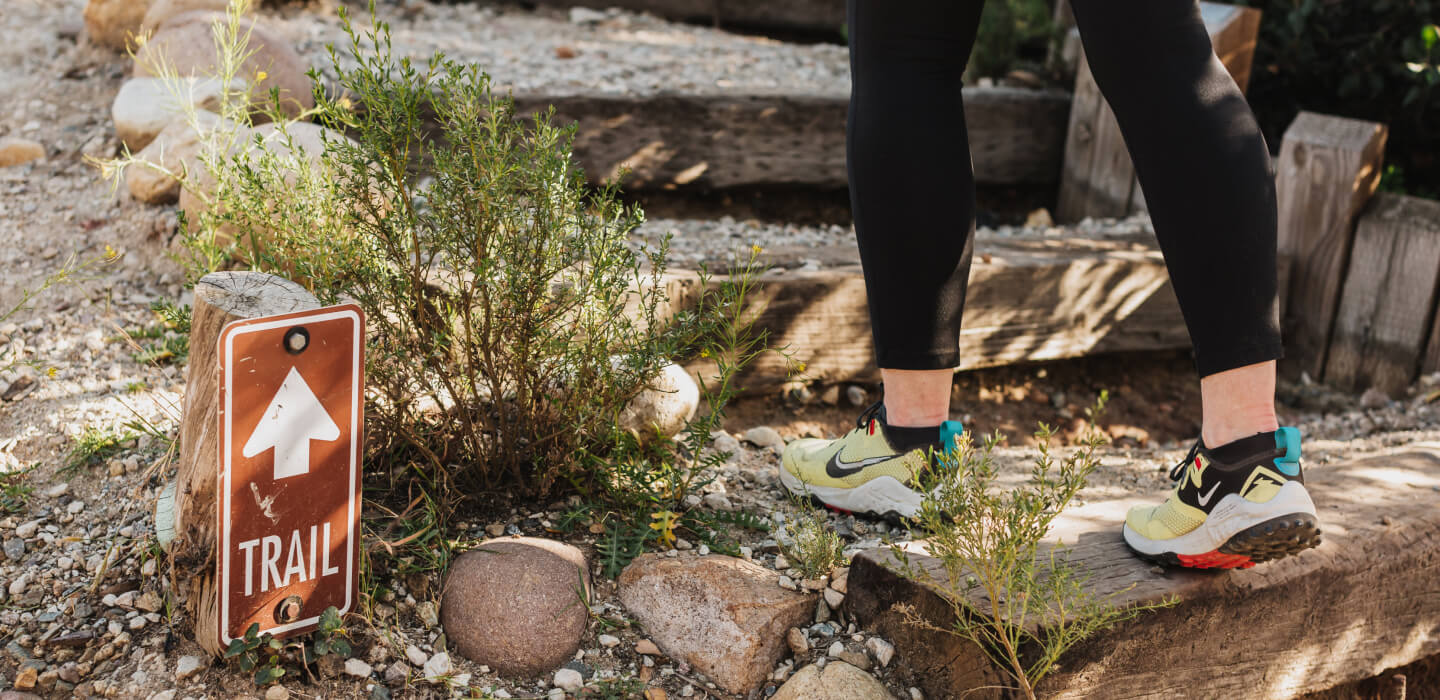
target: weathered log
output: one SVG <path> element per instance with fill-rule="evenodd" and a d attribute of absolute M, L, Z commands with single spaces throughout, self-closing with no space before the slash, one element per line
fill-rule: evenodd
<path fill-rule="evenodd" d="M 959 341 L 962 369 L 1064 358 L 1108 352 L 1189 348 L 1189 338 L 1169 282 L 1165 264 L 1151 236 L 1124 237 L 1047 236 L 1037 237 L 982 237 L 977 239 L 964 320 Z M 777 271 L 766 275 L 751 302 L 759 312 L 755 325 L 768 333 L 771 346 L 786 347 L 795 360 L 806 363 L 805 381 L 871 381 L 877 378 L 863 276 L 858 265 L 841 265 L 830 269 Z M 779 355 L 769 354 L 759 357 L 738 380 L 750 391 L 777 387 L 787 382 L 787 364 Z M 805 257 L 825 257 L 811 248 Z M 702 364 L 691 367 L 703 372 Z"/>
<path fill-rule="evenodd" d="M 1395 397 L 1414 379 L 1421 363 L 1428 332 L 1436 312 L 1435 301 L 1440 285 L 1440 202 L 1380 192 L 1359 220 L 1326 363 L 1325 382 L 1357 392 L 1373 386 Z"/>
<path fill-rule="evenodd" d="M 1102 96 L 1082 52 L 1076 77 L 1074 99 L 1065 146 L 1063 170 L 1056 214 L 1058 222 L 1075 222 L 1087 217 L 1118 217 L 1145 209 L 1144 199 L 1114 113 Z M 1259 10 L 1209 2 L 1200 2 L 1202 15 L 1217 55 L 1243 92 L 1248 84 L 1261 14 Z"/>
<path fill-rule="evenodd" d="M 1328 345 L 1351 250 L 1356 219 L 1378 186 L 1388 129 L 1383 124 L 1302 112 L 1286 130 L 1277 166 L 1278 252 L 1293 259 L 1283 325 L 1287 358 L 1281 362 L 1281 369 L 1292 376 L 1306 371 L 1311 377 L 1321 377 Z"/>
<path fill-rule="evenodd" d="M 836 189 L 846 187 L 845 130 L 848 97 L 843 94 L 803 95 L 728 95 L 670 93 L 650 96 L 516 95 L 517 112 L 526 115 L 554 106 L 556 124 L 577 123 L 574 157 L 593 181 L 611 180 L 628 168 L 623 184 L 630 190 L 786 186 Z M 977 181 L 985 184 L 1054 183 L 1058 176 L 1071 97 L 1066 91 L 997 87 L 964 89 L 965 115 Z"/>
<path fill-rule="evenodd" d="M 218 655 L 218 592 L 215 575 L 215 559 L 217 547 L 217 481 L 220 461 L 218 388 L 219 376 L 219 335 L 224 326 L 232 321 L 320 308 L 315 296 L 296 283 L 268 274 L 253 272 L 218 272 L 204 276 L 195 286 L 190 338 L 190 356 L 179 437 L 180 448 L 173 507 L 174 537 L 169 550 L 177 581 L 181 582 L 196 641 L 205 649 Z"/>
<path fill-rule="evenodd" d="M 1122 541 L 1121 524 L 1129 505 L 1156 502 L 1159 493 L 1090 501 L 1063 514 L 1049 536 L 1066 544 L 1065 555 L 1087 575 L 1086 588 L 1121 605 L 1151 603 L 1173 595 L 1177 604 L 1098 633 L 1061 656 L 1059 670 L 1039 687 L 1048 698 L 1160 698 L 1192 697 L 1288 699 L 1358 680 L 1440 653 L 1440 638 L 1432 634 L 1440 614 L 1440 511 L 1433 485 L 1440 481 L 1440 446 L 1431 442 L 1339 464 L 1311 465 L 1306 482 L 1318 507 L 1324 539 L 1319 548 L 1251 569 L 1226 572 L 1162 569 L 1135 557 Z M 911 678 L 931 698 L 998 698 L 1004 680 L 982 650 L 960 637 L 907 624 L 892 606 L 908 603 L 931 624 L 946 630 L 954 624 L 954 612 L 941 590 L 906 579 L 891 569 L 888 550 L 878 549 L 857 555 L 850 571 L 844 611 L 895 643 Z M 917 551 L 910 558 L 943 581 L 946 574 L 938 562 Z"/>

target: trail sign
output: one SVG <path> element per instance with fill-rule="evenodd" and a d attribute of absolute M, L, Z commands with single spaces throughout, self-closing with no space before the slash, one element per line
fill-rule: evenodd
<path fill-rule="evenodd" d="M 322 612 L 332 605 L 345 614 L 354 602 L 358 561 L 361 447 L 363 422 L 363 314 L 357 306 L 344 305 L 297 313 L 241 320 L 226 325 L 220 336 L 219 428 L 220 446 L 217 577 L 220 594 L 220 645 L 242 636 L 250 625 L 258 622 L 261 632 L 283 638 L 315 629 Z"/>

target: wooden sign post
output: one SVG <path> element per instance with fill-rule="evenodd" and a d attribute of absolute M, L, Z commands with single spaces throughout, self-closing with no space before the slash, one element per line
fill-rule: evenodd
<path fill-rule="evenodd" d="M 268 585 L 278 578 L 284 581 L 291 562 L 283 559 L 294 540 L 289 531 L 262 534 L 257 545 L 247 545 L 253 534 L 239 529 L 229 530 L 235 550 L 228 553 L 242 568 L 248 550 L 258 566 L 266 567 L 266 536 L 282 537 L 275 560 L 277 576 L 265 580 L 264 600 L 244 598 L 244 571 L 239 569 L 241 597 L 228 597 L 219 574 L 223 573 L 222 527 L 232 516 L 220 508 L 241 508 L 237 494 L 256 500 L 249 483 L 257 489 L 288 481 L 296 485 L 303 476 L 276 477 L 277 471 L 288 475 L 300 461 L 288 433 L 254 430 L 273 401 L 295 395 L 299 386 L 291 386 L 284 397 L 277 397 L 291 368 L 297 368 L 336 429 L 351 428 L 358 461 L 359 409 L 348 415 L 336 409 L 327 384 L 313 380 L 305 364 L 297 360 L 278 370 L 280 382 L 263 372 L 273 390 L 264 397 L 261 384 L 237 389 L 251 373 L 243 364 L 226 395 L 242 404 L 228 415 L 247 413 L 254 422 L 249 425 L 230 423 L 232 440 L 225 442 L 221 397 L 222 330 L 232 323 L 319 310 L 319 302 L 299 284 L 271 275 L 253 272 L 222 272 L 206 275 L 196 285 L 190 340 L 191 349 L 179 442 L 180 450 L 173 505 L 164 509 L 173 515 L 173 523 L 157 523 L 158 528 L 173 529 L 174 537 L 168 551 L 197 643 L 214 655 L 223 652 L 222 605 L 232 605 L 232 622 L 256 611 L 235 613 L 263 602 L 270 603 L 267 614 L 287 618 L 294 614 L 314 615 L 324 609 L 302 599 L 298 610 L 284 600 L 290 593 L 274 597 L 282 588 Z M 291 528 L 301 531 L 304 583 L 292 568 L 288 583 L 303 584 L 324 578 L 325 562 L 319 546 L 325 530 L 319 521 Z M 220 493 L 226 449 L 232 466 L 255 468 L 260 461 L 272 466 L 267 480 L 230 481 L 231 492 Z M 336 441 L 321 441 L 322 422 L 306 435 L 320 437 L 306 441 L 307 461 L 313 467 Z M 331 543 L 329 566 L 334 567 L 344 560 L 345 550 Z M 310 332 L 300 357 L 312 351 L 314 342 L 329 338 L 328 332 L 322 337 Z M 315 556 L 309 554 L 309 524 L 317 524 Z M 261 574 L 252 574 L 252 598 L 260 594 Z M 300 345 L 300 340 L 281 331 L 280 343 Z M 358 495 L 358 469 L 354 489 L 347 486 L 341 496 Z M 311 404 L 299 415 L 319 419 Z M 354 383 L 354 397 L 363 400 L 363 385 Z M 330 540 L 338 536 L 336 521 L 331 521 Z M 316 577 L 309 576 L 311 561 L 316 563 Z M 353 578 L 354 571 L 329 576 Z M 268 509 L 274 514 L 278 496 Z M 276 355 L 292 356 L 281 349 Z M 356 545 L 352 536 L 347 547 Z"/>

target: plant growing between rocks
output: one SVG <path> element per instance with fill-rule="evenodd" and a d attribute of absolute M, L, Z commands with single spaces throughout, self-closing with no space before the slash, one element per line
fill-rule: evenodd
<path fill-rule="evenodd" d="M 960 440 L 959 449 L 938 458 L 949 468 L 934 470 L 915 528 L 924 533 L 925 556 L 939 566 L 935 574 L 914 553 L 897 544 L 889 546 L 900 575 L 941 590 L 954 612 L 954 624 L 944 628 L 927 621 L 909 604 L 895 606 L 909 625 L 959 636 L 975 643 L 1016 685 L 1026 698 L 1037 698 L 1036 686 L 1056 668 L 1062 653 L 1097 632 L 1150 611 L 1171 605 L 1173 601 L 1124 607 L 1114 604 L 1114 594 L 1100 597 L 1086 589 L 1087 574 L 1066 559 L 1064 545 L 1042 543 L 1054 520 L 1085 486 L 1087 478 L 1100 462 L 1096 451 L 1108 441 L 1096 425 L 1108 397 L 1103 391 L 1094 407 L 1087 409 L 1088 428 L 1072 453 L 1057 459 L 1049 450 L 1053 429 L 1042 423 L 1036 433 L 1038 454 L 1026 482 L 1013 488 L 996 489 L 999 471 L 991 452 L 1002 437 L 997 433 L 977 447 L 966 433 Z"/>

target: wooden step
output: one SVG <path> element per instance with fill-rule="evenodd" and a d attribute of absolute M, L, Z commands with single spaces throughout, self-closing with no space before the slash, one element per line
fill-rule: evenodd
<path fill-rule="evenodd" d="M 1149 234 L 1117 236 L 988 236 L 978 235 L 959 346 L 962 369 L 1069 358 L 1108 352 L 1166 350 L 1189 347 L 1189 340 L 1160 252 Z M 782 264 L 799 256 L 841 263 L 847 258 L 855 262 L 814 270 L 780 268 L 766 274 L 753 306 L 759 310 L 757 327 L 767 331 L 772 347 L 784 347 L 807 367 L 802 377 L 787 377 L 785 360 L 776 354 L 763 355 L 739 381 L 748 391 L 763 390 L 795 381 L 828 383 L 877 380 L 863 278 L 853 246 L 840 250 L 771 251 Z M 694 273 L 673 272 L 671 296 L 682 297 L 686 287 L 693 286 Z M 704 372 L 705 366 L 697 362 L 692 369 Z"/>
<path fill-rule="evenodd" d="M 524 114 L 555 106 L 558 123 L 577 123 L 575 157 L 592 180 L 611 180 L 624 168 L 630 171 L 623 184 L 630 189 L 656 189 L 794 186 L 830 189 L 846 187 L 845 125 L 848 97 L 844 95 L 696 94 L 668 93 L 644 96 L 517 94 L 517 105 Z M 1066 91 L 996 87 L 964 89 L 965 111 L 977 180 L 984 184 L 1038 184 L 1058 181 L 1070 100 Z"/>
<path fill-rule="evenodd" d="M 1317 504 L 1324 541 L 1317 549 L 1248 570 L 1209 572 L 1158 568 L 1133 556 L 1122 541 L 1121 524 L 1130 505 L 1155 502 L 1162 494 L 1150 493 L 1088 503 L 1066 513 L 1051 534 L 1068 546 L 1069 557 L 1090 574 L 1089 588 L 1127 605 L 1177 597 L 1177 606 L 1145 615 L 1084 641 L 1060 659 L 1060 669 L 1040 690 L 1049 698 L 1291 698 L 1371 677 L 1440 652 L 1440 445 L 1430 442 L 1333 464 L 1307 464 L 1307 486 Z M 885 566 L 891 558 L 885 549 L 858 554 L 850 571 L 847 611 L 897 645 L 899 657 L 929 698 L 1002 698 L 995 690 L 968 691 L 1003 681 L 977 647 L 953 635 L 920 630 L 903 622 L 891 606 L 908 602 L 935 624 L 944 627 L 954 618 L 941 593 L 899 577 Z M 943 578 L 943 570 L 931 559 L 926 568 Z"/>

